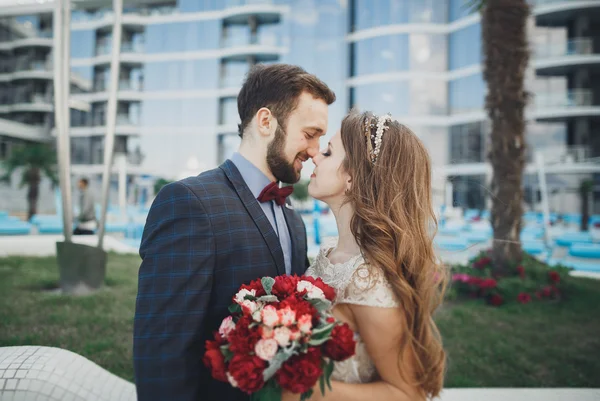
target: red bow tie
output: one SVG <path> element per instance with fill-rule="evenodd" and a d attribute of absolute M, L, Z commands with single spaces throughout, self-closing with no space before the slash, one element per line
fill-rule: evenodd
<path fill-rule="evenodd" d="M 264 188 L 260 194 L 257 199 L 260 202 L 267 202 L 273 200 L 280 206 L 284 205 L 287 197 L 293 192 L 293 186 L 288 186 L 280 188 L 279 187 L 277 182 L 272 182 Z"/>

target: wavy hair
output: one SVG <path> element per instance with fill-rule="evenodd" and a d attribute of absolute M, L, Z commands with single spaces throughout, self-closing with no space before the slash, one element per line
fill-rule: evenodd
<path fill-rule="evenodd" d="M 431 198 L 431 163 L 427 150 L 419 138 L 407 127 L 394 120 L 386 122 L 387 129 L 384 133 L 376 162 L 372 163 L 368 142 L 375 133 L 375 128 L 365 126 L 365 122 L 376 124 L 376 118 L 372 113 L 351 111 L 344 119 L 341 126 L 341 138 L 347 155 L 342 167 L 351 176 L 352 184 L 345 201 L 351 203 L 355 212 L 351 224 L 351 229 L 369 265 L 381 269 L 390 283 L 402 307 L 403 317 L 407 329 L 400 339 L 400 350 L 398 366 L 403 379 L 412 384 L 428 397 L 437 397 L 443 386 L 446 358 L 439 332 L 432 318 L 433 314 L 442 301 L 447 281 L 447 272 L 438 261 L 434 252 L 433 239 L 437 226 Z M 414 368 L 409 373 L 402 362 L 407 355 L 414 363 Z"/>

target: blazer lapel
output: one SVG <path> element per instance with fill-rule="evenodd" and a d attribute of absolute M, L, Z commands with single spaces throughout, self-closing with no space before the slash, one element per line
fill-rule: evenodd
<path fill-rule="evenodd" d="M 303 275 L 306 269 L 305 263 L 306 259 L 306 235 L 302 220 L 293 210 L 288 202 L 283 206 L 283 211 L 290 236 L 292 245 L 292 274 Z"/>
<path fill-rule="evenodd" d="M 278 237 L 265 214 L 245 182 L 234 163 L 227 159 L 220 167 L 229 179 L 247 211 L 254 221 L 257 227 L 261 233 L 272 255 L 279 275 L 285 274 L 285 263 L 282 248 Z"/>

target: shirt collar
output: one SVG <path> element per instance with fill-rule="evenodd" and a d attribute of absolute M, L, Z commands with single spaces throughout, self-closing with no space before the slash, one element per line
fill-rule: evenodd
<path fill-rule="evenodd" d="M 235 152 L 230 159 L 234 164 L 236 166 L 253 195 L 256 199 L 266 186 L 271 183 L 271 180 L 259 169 L 238 152 Z"/>

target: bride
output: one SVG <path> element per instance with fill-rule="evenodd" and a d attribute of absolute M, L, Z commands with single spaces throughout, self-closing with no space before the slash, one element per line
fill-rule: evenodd
<path fill-rule="evenodd" d="M 332 391 L 327 390 L 324 398 L 317 386 L 310 400 L 398 400 L 422 400 L 438 396 L 442 388 L 445 369 L 445 354 L 438 331 L 432 319 L 432 314 L 441 301 L 446 275 L 435 258 L 430 227 L 435 221 L 431 200 L 431 167 L 428 154 L 423 144 L 411 130 L 387 116 L 376 116 L 370 113 L 351 112 L 342 122 L 341 128 L 331 140 L 326 150 L 313 158 L 315 168 L 309 187 L 310 195 L 328 204 L 335 216 L 339 235 L 338 243 L 323 248 L 306 274 L 320 277 L 338 291 L 333 313 L 356 332 L 357 345 L 355 357 L 336 364 L 332 377 Z M 284 392 L 283 400 L 298 400 L 298 395 Z"/>

